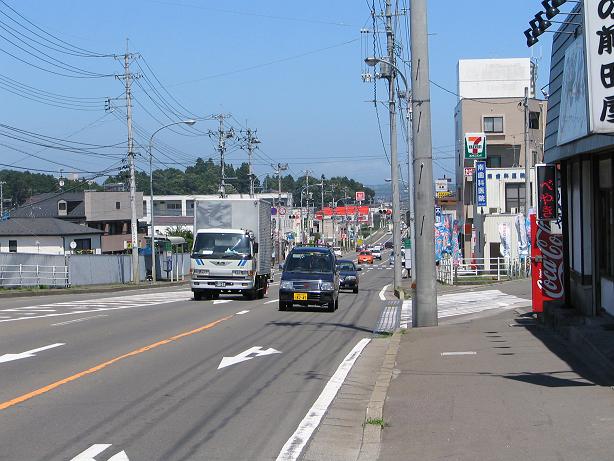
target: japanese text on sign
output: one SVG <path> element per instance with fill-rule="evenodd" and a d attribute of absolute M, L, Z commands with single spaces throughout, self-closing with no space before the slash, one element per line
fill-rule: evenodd
<path fill-rule="evenodd" d="M 486 176 L 486 161 L 477 161 L 475 165 L 476 170 L 476 202 L 477 206 L 482 207 L 488 206 L 487 205 Z"/>
<path fill-rule="evenodd" d="M 557 200 L 556 169 L 554 165 L 536 165 L 538 188 L 538 220 L 556 220 L 558 215 Z"/>
<path fill-rule="evenodd" d="M 589 75 L 589 99 L 591 132 L 603 133 L 614 131 L 614 26 L 611 22 L 614 18 L 614 0 L 585 0 L 584 5 L 587 70 Z"/>

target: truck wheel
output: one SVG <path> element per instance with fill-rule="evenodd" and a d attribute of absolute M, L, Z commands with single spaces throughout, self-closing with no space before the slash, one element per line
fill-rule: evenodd
<path fill-rule="evenodd" d="M 193 293 L 193 297 L 195 301 L 201 301 L 203 298 L 203 293 L 199 291 L 194 291 Z"/>

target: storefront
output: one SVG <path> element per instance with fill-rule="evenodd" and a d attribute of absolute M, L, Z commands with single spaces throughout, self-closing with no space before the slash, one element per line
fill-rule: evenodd
<path fill-rule="evenodd" d="M 608 69 L 614 69 L 614 48 L 605 47 L 600 34 L 611 19 L 602 19 L 598 0 L 586 0 L 578 3 L 554 37 L 550 72 L 549 101 L 545 143 L 545 159 L 548 164 L 557 164 L 559 173 L 561 227 L 564 243 L 564 282 L 566 304 L 586 316 L 594 316 L 606 311 L 614 316 L 614 73 L 611 77 Z"/>

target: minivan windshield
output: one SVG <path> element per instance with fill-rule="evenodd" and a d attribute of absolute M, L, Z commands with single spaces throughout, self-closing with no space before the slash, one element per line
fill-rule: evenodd
<path fill-rule="evenodd" d="M 356 270 L 354 264 L 351 262 L 342 262 L 337 265 L 339 271 L 347 272 L 351 272 Z"/>
<path fill-rule="evenodd" d="M 198 233 L 195 240 L 193 250 L 194 255 L 204 259 L 245 259 L 251 255 L 250 239 L 248 235 L 233 233 Z"/>
<path fill-rule="evenodd" d="M 292 272 L 325 273 L 333 272 L 333 259 L 331 253 L 315 252 L 293 252 L 289 255 L 283 271 Z"/>

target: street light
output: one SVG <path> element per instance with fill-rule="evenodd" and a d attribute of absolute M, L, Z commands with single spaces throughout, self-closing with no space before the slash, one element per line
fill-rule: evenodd
<path fill-rule="evenodd" d="M 395 290 L 399 289 L 401 284 L 401 260 L 400 256 L 401 250 L 400 209 L 400 200 L 397 145 L 396 120 L 396 104 L 394 94 L 395 90 L 394 85 L 394 72 L 388 71 L 384 73 L 389 81 L 389 103 L 390 125 L 391 180 L 392 186 L 392 208 L 393 242 L 394 266 L 393 289 Z M 364 62 L 369 66 L 373 67 L 378 64 L 394 69 L 399 74 L 403 81 L 406 89 L 406 96 L 409 96 L 409 86 L 406 78 L 399 68 L 393 63 L 387 60 L 376 57 L 367 57 Z"/>
<path fill-rule="evenodd" d="M 171 123 L 170 123 L 159 128 L 150 136 L 149 143 L 149 148 L 150 198 L 150 212 L 151 244 L 150 242 L 151 251 L 152 273 L 152 282 L 156 283 L 156 262 L 155 239 L 154 214 L 153 180 L 153 169 L 152 165 L 153 161 L 153 140 L 155 135 L 160 131 L 168 127 L 181 124 L 185 124 L 191 126 L 195 124 L 197 120 L 190 119 Z"/>

